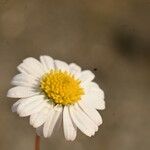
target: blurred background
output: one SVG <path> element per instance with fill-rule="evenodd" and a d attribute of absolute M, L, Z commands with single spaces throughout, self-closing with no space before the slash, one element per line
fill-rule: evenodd
<path fill-rule="evenodd" d="M 80 65 L 84 69 L 91 69 L 96 75 L 95 81 L 99 83 L 101 87 L 105 92 L 106 110 L 100 112 L 103 118 L 103 123 L 94 137 L 89 138 L 79 132 L 77 138 L 74 142 L 65 142 L 62 131 L 55 134 L 52 138 L 46 139 L 42 139 L 41 150 L 102 150 L 149 150 L 150 148 L 150 87 L 150 1 L 148 0 L 67 0 L 0 0 L 0 150 L 33 150 L 34 144 L 35 130 L 29 124 L 29 118 L 19 118 L 16 114 L 11 112 L 11 105 L 17 100 L 6 98 L 6 93 L 11 86 L 10 82 L 13 76 L 17 73 L 16 66 L 25 58 L 31 56 L 37 58 L 41 55 L 49 55 L 56 59 L 64 60 L 69 63 L 74 62 Z"/>

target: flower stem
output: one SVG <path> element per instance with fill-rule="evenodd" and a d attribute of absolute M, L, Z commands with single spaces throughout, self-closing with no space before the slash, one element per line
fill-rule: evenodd
<path fill-rule="evenodd" d="M 35 150 L 40 150 L 40 138 L 36 133 L 35 142 Z"/>

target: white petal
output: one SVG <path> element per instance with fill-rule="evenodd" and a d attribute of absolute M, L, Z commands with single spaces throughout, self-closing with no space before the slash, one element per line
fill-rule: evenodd
<path fill-rule="evenodd" d="M 42 125 L 36 128 L 36 133 L 40 136 L 44 136 L 43 133 L 44 124 L 42 124 Z M 46 106 L 48 109 L 49 110 L 53 108 L 53 104 L 51 103 L 47 103 L 50 104 Z M 47 117 L 48 119 L 48 115 L 47 113 Z M 45 121 L 46 121 L 46 120 L 45 119 Z"/>
<path fill-rule="evenodd" d="M 20 73 L 22 74 L 17 74 L 17 75 L 13 77 L 11 84 L 13 85 L 22 86 L 35 87 L 39 86 L 39 82 L 40 84 L 39 80 L 35 80 L 37 79 L 28 74 L 26 74 Z"/>
<path fill-rule="evenodd" d="M 92 89 L 90 88 L 99 89 L 100 88 L 98 84 L 92 81 L 93 82 L 85 82 L 81 83 L 82 88 L 86 89 L 87 90 Z"/>
<path fill-rule="evenodd" d="M 80 74 L 78 78 L 80 79 L 78 80 L 81 80 L 83 82 L 88 82 L 92 81 L 95 77 L 95 75 L 89 70 L 84 70 L 86 71 L 82 71 Z"/>
<path fill-rule="evenodd" d="M 57 132 L 55 133 L 60 132 L 60 128 L 62 127 L 63 113 L 61 113 L 55 125 L 55 127 L 53 131 L 53 132 Z M 63 111 L 63 110 L 62 109 L 62 111 Z"/>
<path fill-rule="evenodd" d="M 30 124 L 35 128 L 40 127 L 46 120 L 48 116 L 49 108 L 48 107 L 44 107 L 44 108 L 39 111 L 40 112 L 35 113 L 30 116 Z"/>
<path fill-rule="evenodd" d="M 101 109 L 101 110 L 105 109 L 104 93 L 102 89 L 100 89 L 100 87 L 94 82 L 88 82 L 90 83 L 86 83 L 81 85 L 85 92 L 85 96 L 84 94 L 81 99 L 84 101 L 86 101 L 86 103 L 90 106 L 92 106 L 97 109 Z"/>
<path fill-rule="evenodd" d="M 55 126 L 62 112 L 62 106 L 54 106 L 58 108 L 56 109 L 50 109 L 49 112 L 47 120 L 44 125 L 43 132 L 44 137 L 47 138 L 45 137 L 50 137 L 53 132 Z"/>
<path fill-rule="evenodd" d="M 98 112 L 98 111 L 91 107 L 87 105 L 82 101 L 79 101 L 78 103 L 79 105 L 88 116 L 95 122 L 98 126 L 102 124 L 102 118 Z"/>
<path fill-rule="evenodd" d="M 7 97 L 18 98 L 23 98 L 33 96 L 39 94 L 39 92 L 38 92 L 33 89 L 29 87 L 15 86 L 17 87 L 14 87 L 10 89 L 9 90 L 7 94 Z"/>
<path fill-rule="evenodd" d="M 23 63 L 22 63 L 17 67 L 20 72 L 22 73 L 29 74 L 35 77 L 39 78 L 43 75 L 44 71 L 42 64 L 37 60 L 34 58 L 30 57 L 23 60 Z"/>
<path fill-rule="evenodd" d="M 63 125 L 64 133 L 66 140 L 72 141 L 76 138 L 77 130 L 76 126 L 74 125 L 71 119 L 70 113 L 68 109 L 68 106 L 65 106 L 63 112 Z"/>
<path fill-rule="evenodd" d="M 52 57 L 48 56 L 40 56 L 40 60 L 44 68 L 44 69 L 46 72 L 52 69 L 54 69 L 54 61 Z"/>
<path fill-rule="evenodd" d="M 93 108 L 102 110 L 105 109 L 105 102 L 103 98 L 102 97 L 101 93 L 97 92 L 94 92 L 90 93 L 86 93 L 86 94 L 82 96 L 81 100 L 85 102 L 88 106 L 92 106 Z"/>
<path fill-rule="evenodd" d="M 95 134 L 95 131 L 98 131 L 98 127 L 90 117 L 84 112 L 78 104 L 77 105 L 76 103 L 75 108 L 78 112 L 80 117 L 85 119 L 83 120 L 85 121 L 84 124 L 86 122 L 89 128 L 91 127 L 91 130 L 92 128 Z"/>
<path fill-rule="evenodd" d="M 55 63 L 56 69 L 63 71 L 68 71 L 69 73 L 69 66 L 66 62 L 58 60 L 55 60 Z"/>
<path fill-rule="evenodd" d="M 17 113 L 22 117 L 28 116 L 34 113 L 36 113 L 40 111 L 40 110 L 46 106 L 47 106 L 47 102 L 44 100 L 44 96 L 42 95 L 37 95 L 39 96 L 34 96 L 29 98 L 23 99 L 22 98 L 22 103 L 21 101 L 17 109 Z"/>
<path fill-rule="evenodd" d="M 85 134 L 88 136 L 90 136 L 94 135 L 94 133 L 98 130 L 98 126 L 82 111 L 76 103 L 74 106 L 70 106 L 70 113 L 73 120 L 73 121 L 78 128 Z"/>
<path fill-rule="evenodd" d="M 19 105 L 22 100 L 21 98 L 20 100 L 19 100 L 13 104 L 12 108 L 11 106 L 12 112 L 16 112 Z"/>
<path fill-rule="evenodd" d="M 70 71 L 70 72 L 76 76 L 78 76 L 81 71 L 81 67 L 74 63 L 72 63 L 69 65 Z"/>
<path fill-rule="evenodd" d="M 101 89 L 97 83 L 93 82 L 83 82 L 85 83 L 81 83 L 82 89 L 83 87 L 85 91 L 86 89 L 87 93 L 90 92 L 97 91 L 101 92 L 101 93 L 103 97 L 104 100 L 104 93 L 102 89 Z"/>
<path fill-rule="evenodd" d="M 94 82 L 89 82 L 89 84 L 88 84 L 90 89 L 97 90 L 101 89 L 100 88 L 98 84 Z"/>

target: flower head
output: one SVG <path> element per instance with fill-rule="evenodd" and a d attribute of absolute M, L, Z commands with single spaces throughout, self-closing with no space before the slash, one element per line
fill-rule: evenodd
<path fill-rule="evenodd" d="M 81 131 L 88 136 L 94 135 L 97 130 L 99 125 L 102 124 L 102 119 L 100 115 L 97 110 L 99 109 L 101 110 L 105 108 L 104 93 L 100 88 L 93 80 L 95 76 L 91 71 L 87 70 L 81 71 L 80 67 L 74 63 L 68 64 L 64 62 L 59 60 L 55 60 L 49 56 L 41 56 L 39 61 L 31 57 L 27 58 L 17 67 L 20 74 L 17 74 L 12 80 L 12 85 L 16 85 L 8 91 L 7 96 L 14 98 L 20 98 L 17 102 L 13 104 L 12 109 L 13 112 L 16 112 L 22 117 L 30 116 L 30 123 L 33 127 L 37 128 L 37 133 L 41 132 L 44 137 L 50 137 L 56 127 L 57 122 L 62 122 L 63 126 L 64 134 L 65 138 L 72 141 L 76 138 L 77 132 L 77 127 Z"/>

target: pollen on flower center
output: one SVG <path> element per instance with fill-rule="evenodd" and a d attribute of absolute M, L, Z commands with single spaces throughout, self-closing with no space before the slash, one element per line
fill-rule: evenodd
<path fill-rule="evenodd" d="M 79 100 L 80 100 L 81 96 L 82 94 L 83 96 L 84 92 L 83 88 L 81 88 L 80 83 L 81 81 L 77 79 L 75 79 L 75 77 L 69 73 L 65 71 L 66 72 L 64 72 L 60 70 L 52 70 L 49 72 L 44 74 L 41 80 L 40 85 L 40 86 L 42 90 L 47 96 L 50 99 L 55 103 L 57 104 L 68 105 L 73 104 Z"/>

